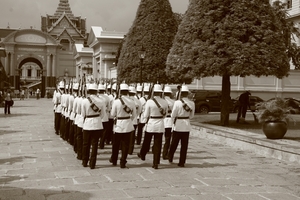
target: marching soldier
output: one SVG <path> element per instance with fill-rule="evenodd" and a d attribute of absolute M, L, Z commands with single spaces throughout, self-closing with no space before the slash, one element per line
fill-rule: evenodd
<path fill-rule="evenodd" d="M 106 134 L 108 129 L 109 123 L 109 117 L 111 108 L 110 99 L 105 93 L 105 86 L 103 84 L 99 84 L 98 89 L 99 94 L 98 95 L 103 101 L 105 104 L 106 109 L 105 110 L 103 119 L 102 117 L 103 129 L 103 133 L 101 138 L 100 139 L 100 143 L 99 145 L 100 149 L 104 149 L 105 143 L 105 139 L 107 138 L 107 134 Z"/>
<path fill-rule="evenodd" d="M 84 92 L 83 89 L 81 95 L 76 102 L 77 107 L 76 112 L 75 123 L 77 126 L 76 134 L 77 136 L 77 158 L 78 160 L 82 160 L 83 148 L 83 127 L 84 117 L 82 115 L 82 102 L 85 98 L 84 96 Z M 81 86 L 84 88 L 84 85 Z"/>
<path fill-rule="evenodd" d="M 61 115 L 60 130 L 60 137 L 65 140 L 65 123 L 66 119 L 65 115 L 66 105 L 66 88 L 69 86 L 65 86 L 62 91 L 61 99 L 61 103 L 62 109 L 61 113 L 62 117 Z"/>
<path fill-rule="evenodd" d="M 168 158 L 170 163 L 174 162 L 173 161 L 173 157 L 178 145 L 179 141 L 181 142 L 180 156 L 178 166 L 180 167 L 184 167 L 186 160 L 187 150 L 188 148 L 189 134 L 191 130 L 191 126 L 190 121 L 194 116 L 195 109 L 195 105 L 194 102 L 188 99 L 188 95 L 189 91 L 187 86 L 183 85 L 179 94 L 180 99 L 175 101 L 171 115 L 171 117 L 174 122 L 173 134 L 170 148 Z"/>
<path fill-rule="evenodd" d="M 69 116 L 70 118 L 69 105 L 69 100 L 71 95 L 70 93 L 70 89 L 71 85 L 68 85 L 65 97 L 65 113 L 64 111 L 65 115 L 65 128 L 64 141 L 65 139 L 68 143 L 69 142 L 70 126 L 70 121 Z"/>
<path fill-rule="evenodd" d="M 112 142 L 113 132 L 114 121 L 114 117 L 111 116 L 111 113 L 109 113 L 109 119 L 108 126 L 106 132 L 105 141 L 106 139 L 106 144 L 110 144 Z M 110 100 L 110 105 L 112 106 L 114 101 L 116 97 L 116 83 L 114 83 L 111 87 L 109 84 L 108 88 L 112 87 L 111 88 L 111 90 L 107 90 L 110 92 L 108 92 L 108 96 Z"/>
<path fill-rule="evenodd" d="M 121 94 L 120 98 L 116 99 L 112 105 L 111 116 L 115 118 L 114 133 L 114 138 L 112 148 L 112 153 L 111 157 L 109 161 L 115 166 L 117 163 L 119 151 L 120 147 L 122 154 L 120 160 L 120 168 L 125 168 L 126 167 L 128 151 L 129 149 L 130 134 L 134 129 L 132 119 L 136 118 L 136 108 L 134 102 L 129 98 L 128 93 L 129 88 L 127 84 L 123 83 L 124 84 L 120 84 L 120 94 Z"/>
<path fill-rule="evenodd" d="M 145 134 L 143 142 L 142 147 L 138 156 L 141 160 L 145 160 L 146 155 L 150 148 L 151 141 L 153 136 L 154 136 L 153 154 L 153 166 L 151 166 L 155 169 L 158 169 L 158 165 L 160 162 L 161 149 L 162 145 L 162 140 L 163 132 L 165 131 L 164 124 L 164 118 L 167 112 L 168 107 L 168 103 L 162 98 L 161 97 L 161 93 L 163 92 L 161 87 L 158 83 L 154 85 L 153 94 L 153 98 L 149 99 L 147 102 L 145 106 L 144 117 L 148 119 L 148 120 L 145 126 Z"/>
<path fill-rule="evenodd" d="M 72 93 L 69 97 L 69 105 L 68 107 L 69 117 L 70 115 L 69 120 L 70 126 L 69 139 L 69 143 L 73 146 L 74 146 L 74 142 L 75 128 L 74 122 L 75 116 L 75 112 L 73 110 L 74 106 L 74 102 L 78 91 L 78 87 L 79 85 L 80 84 L 76 83 L 74 84 L 73 85 L 73 95 Z"/>
<path fill-rule="evenodd" d="M 56 91 L 59 91 L 55 93 L 55 96 L 53 101 L 55 106 L 55 132 L 58 136 L 60 133 L 60 129 L 61 121 L 62 113 L 61 115 L 62 110 L 61 99 L 62 94 L 61 89 L 62 91 L 64 87 L 64 83 L 62 82 L 60 82 L 58 86 L 58 90 Z"/>
<path fill-rule="evenodd" d="M 140 145 L 141 143 L 142 138 L 143 134 L 143 129 L 147 120 L 146 116 L 145 118 L 144 116 L 144 112 L 146 103 L 148 99 L 149 93 L 149 88 L 150 90 L 149 86 L 144 86 L 144 96 L 141 96 L 139 100 L 140 100 L 142 108 L 141 106 L 141 112 L 139 118 L 138 130 L 137 135 L 137 145 Z"/>
<path fill-rule="evenodd" d="M 167 114 L 164 120 L 165 130 L 164 136 L 165 140 L 164 146 L 163 147 L 163 151 L 162 155 L 164 160 L 166 160 L 168 159 L 168 155 L 170 144 L 172 133 L 172 128 L 173 122 L 171 118 L 171 114 L 175 100 L 172 99 L 172 91 L 170 87 L 169 86 L 165 86 L 164 91 L 164 97 L 168 104 L 168 107 Z"/>
<path fill-rule="evenodd" d="M 104 103 L 102 99 L 97 96 L 97 89 L 98 89 L 96 84 L 90 84 L 88 88 L 88 94 L 89 96 L 82 101 L 82 116 L 84 117 L 83 132 L 83 146 L 82 165 L 87 168 L 88 161 L 90 169 L 94 169 L 96 164 L 98 145 L 99 138 L 102 136 L 103 130 L 102 120 L 106 113 L 106 108 Z M 90 152 L 91 146 L 92 148 L 91 154 Z"/>
<path fill-rule="evenodd" d="M 135 139 L 136 135 L 136 131 L 138 123 L 138 119 L 137 119 L 141 111 L 141 105 L 140 101 L 136 98 L 136 91 L 134 87 L 132 86 L 130 86 L 129 89 L 129 97 L 134 101 L 136 109 L 136 117 L 133 119 L 134 131 L 131 132 L 130 137 L 129 150 L 128 154 L 131 155 L 132 155 L 134 148 Z"/>

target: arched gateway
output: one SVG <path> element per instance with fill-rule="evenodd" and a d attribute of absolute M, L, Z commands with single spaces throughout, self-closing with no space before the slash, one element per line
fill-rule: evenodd
<path fill-rule="evenodd" d="M 46 88 L 54 88 L 56 84 L 57 66 L 57 52 L 61 46 L 53 37 L 46 33 L 38 30 L 32 29 L 24 29 L 15 31 L 10 34 L 1 42 L 6 51 L 6 55 L 4 66 L 5 70 L 9 76 L 9 81 L 11 86 L 15 89 L 19 89 L 22 87 L 31 87 L 35 86 L 40 88 L 42 93 L 41 96 L 44 97 Z"/>

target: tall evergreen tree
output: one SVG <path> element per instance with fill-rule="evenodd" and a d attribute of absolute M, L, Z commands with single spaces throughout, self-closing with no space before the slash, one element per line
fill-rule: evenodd
<path fill-rule="evenodd" d="M 136 82 L 140 82 L 140 71 L 142 68 L 142 82 L 168 82 L 165 75 L 166 61 L 167 56 L 172 45 L 172 42 L 177 31 L 177 21 L 170 5 L 169 0 L 141 0 L 140 4 L 137 11 L 136 17 L 129 31 L 126 36 L 120 55 L 118 62 L 118 76 L 119 80 L 125 80 L 129 83 Z M 146 55 L 142 66 L 137 52 L 143 47 L 145 49 Z"/>
<path fill-rule="evenodd" d="M 288 50 L 291 45 L 290 37 L 291 33 L 290 25 L 286 20 L 286 14 L 281 4 L 277 2 L 276 7 L 272 7 L 267 0 L 191 0 L 190 4 L 176 35 L 174 42 L 167 60 L 167 71 L 168 75 L 173 76 L 179 75 L 179 79 L 186 82 L 190 81 L 194 78 L 198 78 L 217 75 L 222 77 L 222 96 L 221 119 L 221 125 L 228 125 L 229 121 L 230 81 L 230 76 L 245 76 L 254 75 L 258 77 L 272 75 L 281 78 L 287 75 L 290 68 L 289 62 L 290 58 Z"/>

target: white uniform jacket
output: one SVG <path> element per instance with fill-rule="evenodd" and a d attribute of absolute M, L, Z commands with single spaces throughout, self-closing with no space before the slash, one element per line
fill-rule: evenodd
<path fill-rule="evenodd" d="M 182 132 L 187 132 L 191 131 L 190 118 L 191 120 L 194 116 L 195 110 L 195 103 L 187 98 L 182 98 L 183 101 L 188 105 L 191 110 L 192 111 L 187 111 L 184 109 L 183 104 L 181 100 L 177 100 L 175 101 L 171 115 L 173 122 L 176 121 L 173 127 L 173 131 Z"/>
<path fill-rule="evenodd" d="M 57 93 L 55 89 L 53 93 L 52 101 L 54 105 L 53 111 L 54 110 L 55 112 L 56 108 L 55 100 L 56 98 L 56 93 Z"/>
<path fill-rule="evenodd" d="M 134 128 L 132 120 L 133 119 L 136 117 L 136 108 L 134 102 L 127 96 L 123 96 L 121 97 L 123 100 L 125 105 L 130 108 L 132 112 L 131 113 L 127 113 L 124 109 L 124 107 L 120 100 L 121 99 L 118 99 L 114 100 L 112 107 L 111 114 L 111 116 L 115 119 L 114 132 L 121 133 L 126 133 L 130 132 L 134 130 Z"/>
<path fill-rule="evenodd" d="M 69 103 L 68 108 L 69 116 L 70 120 L 74 120 L 73 106 L 75 97 L 73 96 L 75 95 L 70 95 L 69 98 Z"/>
<path fill-rule="evenodd" d="M 104 101 L 102 99 L 95 95 L 90 95 L 91 100 L 92 98 L 92 103 L 93 103 L 101 110 L 97 111 L 97 112 L 92 109 L 90 101 L 86 98 L 82 101 L 82 105 L 81 114 L 84 119 L 83 128 L 83 130 L 103 130 L 102 119 L 106 113 L 106 109 Z"/>
<path fill-rule="evenodd" d="M 65 115 L 65 111 L 66 101 L 65 103 L 66 98 L 66 94 L 63 93 L 61 96 L 61 103 L 62 109 L 61 113 L 64 117 Z"/>
<path fill-rule="evenodd" d="M 78 101 L 79 97 L 77 95 L 74 99 L 72 111 L 71 116 L 74 117 L 74 124 L 77 125 L 76 116 L 77 118 L 77 111 Z"/>
<path fill-rule="evenodd" d="M 55 113 L 61 113 L 62 112 L 61 97 L 62 96 L 58 91 L 55 95 L 54 104 L 56 105 L 55 109 Z"/>
<path fill-rule="evenodd" d="M 145 126 L 145 131 L 152 133 L 161 133 L 165 132 L 164 121 L 165 114 L 164 116 L 160 111 L 159 107 L 156 104 L 153 99 L 149 99 L 146 104 L 145 106 L 144 117 L 149 120 Z M 154 97 L 160 106 L 164 111 L 166 113 L 167 113 L 168 105 L 167 101 L 159 96 L 154 96 Z"/>
<path fill-rule="evenodd" d="M 113 94 L 109 94 L 108 96 L 110 100 L 110 102 L 111 108 L 115 99 L 115 96 Z M 111 116 L 111 111 L 109 114 L 109 119 L 113 119 L 114 117 Z"/>
<path fill-rule="evenodd" d="M 84 98 L 83 97 L 79 97 L 77 103 L 77 109 L 76 114 L 77 112 L 75 119 L 76 123 L 78 127 L 83 128 L 84 117 L 83 117 L 81 112 L 82 108 L 82 102 Z"/>
<path fill-rule="evenodd" d="M 68 118 L 69 118 L 69 109 L 68 111 L 69 107 L 69 99 L 71 95 L 70 94 L 66 94 L 65 99 L 65 117 Z"/>
<path fill-rule="evenodd" d="M 110 99 L 107 95 L 103 94 L 99 94 L 98 97 L 102 99 L 105 105 L 105 114 L 103 118 L 102 117 L 102 122 L 107 122 L 109 121 L 109 117 L 111 109 Z"/>
<path fill-rule="evenodd" d="M 166 128 L 172 128 L 173 124 L 173 122 L 171 116 L 172 110 L 175 102 L 176 101 L 172 99 L 168 96 L 166 96 L 165 99 L 167 101 L 168 105 L 167 114 L 164 120 L 165 129 Z"/>
<path fill-rule="evenodd" d="M 134 96 L 130 96 L 130 98 L 134 101 L 136 109 L 136 116 L 133 120 L 133 124 L 136 125 L 138 124 L 138 119 L 137 121 L 139 114 L 140 116 L 141 108 L 141 104 L 139 100 Z"/>
<path fill-rule="evenodd" d="M 141 109 L 140 118 L 139 116 L 140 123 L 145 123 L 147 122 L 147 118 L 144 116 L 145 106 L 147 101 L 147 97 L 141 97 L 139 100 L 141 104 Z"/>

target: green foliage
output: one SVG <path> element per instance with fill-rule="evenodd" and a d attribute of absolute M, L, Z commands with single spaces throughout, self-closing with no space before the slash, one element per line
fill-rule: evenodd
<path fill-rule="evenodd" d="M 258 118 L 259 122 L 272 121 L 285 121 L 287 124 L 291 118 L 289 114 L 291 109 L 287 104 L 287 103 L 284 99 L 280 98 L 276 98 L 266 102 L 262 102 L 257 104 L 258 114 Z"/>
<path fill-rule="evenodd" d="M 222 1 L 216 0 L 191 0 L 190 4 L 176 35 L 174 42 L 167 60 L 167 71 L 168 75 L 181 75 L 182 80 L 187 77 L 196 78 L 219 75 L 242 76 L 242 77 L 251 75 L 260 76 L 264 76 L 273 75 L 279 78 L 286 76 L 290 68 L 289 61 L 291 56 L 287 51 L 291 43 L 290 39 L 291 31 L 290 25 L 286 20 L 286 13 L 282 8 L 282 4 L 276 3 L 277 7 L 272 7 L 268 1 L 254 0 L 226 0 Z"/>
<path fill-rule="evenodd" d="M 134 22 L 125 38 L 118 62 L 118 76 L 120 80 L 124 80 L 128 83 L 133 83 L 140 82 L 140 71 L 142 68 L 142 82 L 158 82 L 165 83 L 169 82 L 165 74 L 165 65 L 167 56 L 172 45 L 173 40 L 177 30 L 177 22 L 171 8 L 171 6 L 168 0 L 141 0 Z M 142 46 L 146 49 L 146 56 L 142 65 L 138 55 L 138 51 L 141 50 Z"/>

